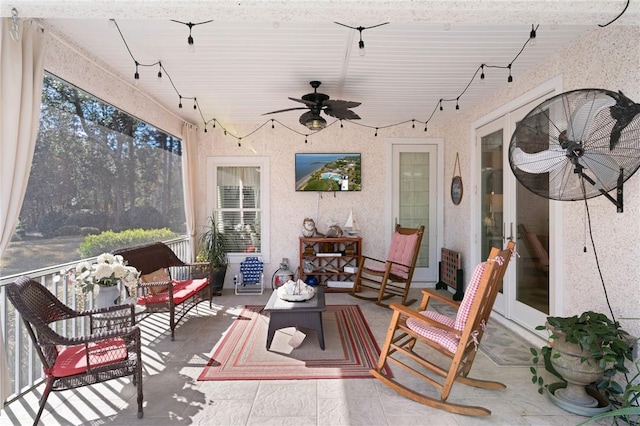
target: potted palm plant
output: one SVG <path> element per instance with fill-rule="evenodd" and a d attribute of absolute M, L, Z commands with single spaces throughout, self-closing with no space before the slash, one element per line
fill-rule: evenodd
<path fill-rule="evenodd" d="M 536 327 L 537 331 L 546 329 L 550 332 L 548 344 L 539 349 L 531 348 L 534 364 L 531 368 L 533 383 L 539 386 L 538 392 L 542 394 L 546 388 L 553 402 L 569 411 L 584 415 L 597 414 L 598 410 L 605 411 L 609 409 L 607 399 L 623 393 L 623 388 L 615 379 L 616 373 L 627 373 L 626 360 L 632 361 L 632 348 L 633 342 L 629 334 L 621 328 L 619 323 L 608 318 L 605 314 L 588 311 L 581 314 L 568 317 L 547 317 L 546 325 Z M 547 385 L 535 367 L 542 358 L 547 371 L 560 378 L 565 382 Z M 604 405 L 601 395 L 588 392 L 585 387 L 596 382 L 598 393 L 604 393 Z"/>
<path fill-rule="evenodd" d="M 220 295 L 223 287 L 228 264 L 228 260 L 225 237 L 218 227 L 213 216 L 209 216 L 207 225 L 199 240 L 200 248 L 198 258 L 199 261 L 209 262 L 211 267 L 209 279 L 211 283 L 214 295 Z"/>

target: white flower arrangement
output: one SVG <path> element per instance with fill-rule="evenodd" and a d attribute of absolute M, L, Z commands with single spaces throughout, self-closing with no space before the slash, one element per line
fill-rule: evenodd
<path fill-rule="evenodd" d="M 140 273 L 135 267 L 127 266 L 122 256 L 109 253 L 103 253 L 97 257 L 97 263 L 81 262 L 75 267 L 75 273 L 74 280 L 77 287 L 81 292 L 87 293 L 103 287 L 112 287 L 117 285 L 121 282 L 130 289 L 130 293 L 135 294 L 135 288 L 139 280 Z"/>

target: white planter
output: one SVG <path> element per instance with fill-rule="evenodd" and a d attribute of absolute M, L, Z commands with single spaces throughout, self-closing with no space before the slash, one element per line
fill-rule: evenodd
<path fill-rule="evenodd" d="M 103 308 L 118 305 L 119 303 L 120 291 L 118 286 L 114 286 L 110 287 L 100 287 L 98 293 L 96 297 L 96 308 Z"/>

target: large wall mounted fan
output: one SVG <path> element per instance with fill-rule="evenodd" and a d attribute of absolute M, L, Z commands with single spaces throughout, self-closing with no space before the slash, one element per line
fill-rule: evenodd
<path fill-rule="evenodd" d="M 640 106 L 622 94 L 603 89 L 580 89 L 559 94 L 546 100 L 529 112 L 516 127 L 509 146 L 509 162 L 516 179 L 529 190 L 538 195 L 549 199 L 567 201 L 587 199 L 603 195 L 615 204 L 618 212 L 623 212 L 623 183 L 640 168 Z M 609 193 L 615 190 L 615 198 Z"/>
<path fill-rule="evenodd" d="M 299 122 L 312 130 L 318 130 L 322 129 L 326 126 L 327 122 L 320 114 L 323 112 L 328 115 L 340 119 L 345 119 L 349 120 L 360 119 L 358 115 L 349 109 L 359 106 L 362 103 L 358 102 L 339 100 L 333 100 L 327 95 L 316 91 L 321 84 L 321 81 L 311 81 L 310 84 L 315 92 L 304 95 L 300 99 L 289 97 L 289 99 L 306 105 L 303 107 L 298 107 L 290 108 L 269 112 L 262 115 L 274 114 L 288 111 L 309 109 L 309 111 L 304 113 L 300 116 Z"/>

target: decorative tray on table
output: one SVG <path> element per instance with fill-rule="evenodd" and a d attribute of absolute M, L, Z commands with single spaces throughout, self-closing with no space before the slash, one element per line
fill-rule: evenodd
<path fill-rule="evenodd" d="M 284 284 L 277 289 L 278 297 L 283 300 L 292 302 L 305 301 L 310 299 L 314 297 L 316 291 L 314 287 L 308 285 L 300 280 L 295 281 L 290 280 Z"/>

